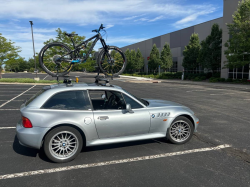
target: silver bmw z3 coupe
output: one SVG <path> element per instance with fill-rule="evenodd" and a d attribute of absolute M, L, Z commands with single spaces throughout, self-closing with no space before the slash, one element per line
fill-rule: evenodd
<path fill-rule="evenodd" d="M 44 87 L 44 88 L 28 100 L 21 106 L 20 111 L 22 116 L 16 127 L 17 136 L 21 145 L 37 149 L 43 149 L 47 157 L 54 162 L 67 162 L 75 159 L 84 146 L 91 146 L 157 138 L 166 138 L 171 142 L 175 144 L 182 144 L 188 142 L 197 128 L 199 120 L 191 109 L 180 104 L 165 100 L 147 99 L 139 98 L 131 94 L 120 87 L 113 85 L 106 85 L 94 83 L 92 84 L 81 83 L 77 84 L 58 84 Z"/>

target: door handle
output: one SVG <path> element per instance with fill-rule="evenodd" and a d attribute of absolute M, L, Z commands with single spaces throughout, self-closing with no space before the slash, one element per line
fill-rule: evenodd
<path fill-rule="evenodd" d="M 110 118 L 107 116 L 100 116 L 96 119 L 102 120 L 106 120 Z"/>

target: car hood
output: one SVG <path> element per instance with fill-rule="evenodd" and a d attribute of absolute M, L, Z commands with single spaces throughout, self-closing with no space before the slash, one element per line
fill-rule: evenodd
<path fill-rule="evenodd" d="M 149 107 L 159 107 L 174 106 L 182 107 L 184 106 L 178 103 L 173 102 L 165 100 L 148 99 L 143 99 L 149 102 L 148 108 Z"/>

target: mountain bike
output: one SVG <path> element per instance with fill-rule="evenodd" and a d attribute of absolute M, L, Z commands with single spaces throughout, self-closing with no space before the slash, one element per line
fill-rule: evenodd
<path fill-rule="evenodd" d="M 65 33 L 66 36 L 70 37 L 74 48 L 72 51 L 66 44 L 59 42 L 53 42 L 46 45 L 42 48 L 39 54 L 39 61 L 40 65 L 45 72 L 54 77 L 63 76 L 69 73 L 72 69 L 75 64 L 84 63 L 89 57 L 92 51 L 98 40 L 100 40 L 102 47 L 96 58 L 97 64 L 101 72 L 102 72 L 107 76 L 117 76 L 121 74 L 125 70 L 127 62 L 126 57 L 122 50 L 115 46 L 108 46 L 100 33 L 101 30 L 104 30 L 103 23 L 99 28 L 91 31 L 97 33 L 96 35 L 84 41 L 77 45 L 76 46 L 73 37 L 78 34 L 69 33 Z M 80 51 L 86 49 L 88 42 L 90 42 L 94 39 L 90 47 L 85 56 L 80 57 L 79 53 Z"/>

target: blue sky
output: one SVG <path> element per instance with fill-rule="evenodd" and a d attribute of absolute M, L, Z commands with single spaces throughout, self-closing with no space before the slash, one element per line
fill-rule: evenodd
<path fill-rule="evenodd" d="M 20 55 L 27 59 L 32 56 L 33 52 L 30 27 L 30 20 L 34 21 L 34 33 L 36 53 L 43 47 L 43 42 L 56 36 L 55 29 L 60 28 L 65 31 L 70 32 L 74 31 L 82 36 L 90 37 L 94 34 L 90 31 L 98 28 L 102 22 L 107 28 L 108 37 L 106 43 L 110 45 L 115 45 L 119 47 L 125 46 L 151 38 L 171 32 L 223 16 L 223 0 L 145 0 L 70 0 L 0 0 L 1 7 L 0 16 L 0 32 L 5 37 L 13 41 L 23 49 Z M 101 46 L 99 43 L 95 49 Z"/>

